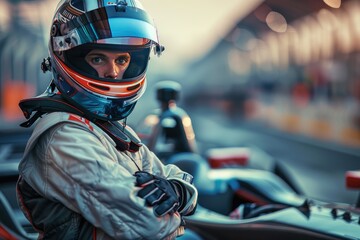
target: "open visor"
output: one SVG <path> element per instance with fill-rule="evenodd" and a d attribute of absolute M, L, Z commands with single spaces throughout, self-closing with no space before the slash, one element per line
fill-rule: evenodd
<path fill-rule="evenodd" d="M 78 47 L 72 49 L 64 52 L 65 62 L 64 64 L 60 59 L 56 58 L 57 63 L 76 83 L 80 85 L 85 89 L 96 94 L 109 97 L 129 97 L 139 90 L 143 85 L 145 80 L 145 76 L 150 50 L 148 47 L 129 47 L 113 45 L 106 45 L 106 48 L 99 48 L 99 44 L 85 44 L 85 45 Z M 86 62 L 85 57 L 87 53 L 91 51 L 95 47 L 98 49 L 102 49 L 106 50 L 108 47 L 111 51 L 122 52 L 126 52 L 130 54 L 130 63 L 124 74 L 122 79 L 104 78 L 100 78 L 95 70 Z"/>
<path fill-rule="evenodd" d="M 144 41 L 150 41 L 155 44 L 158 44 L 158 38 L 155 26 L 152 20 L 145 11 L 138 8 L 128 7 L 120 11 L 116 6 L 107 6 L 90 11 L 65 23 L 65 26 L 61 27 L 65 33 L 65 35 L 52 37 L 52 43 L 53 51 L 64 51 L 88 43 L 108 44 L 127 45 L 131 45 L 135 46 L 144 44 Z"/>
<path fill-rule="evenodd" d="M 86 44 L 71 49 L 64 52 L 64 60 L 66 64 L 77 72 L 83 75 L 96 80 L 110 82 L 117 82 L 132 81 L 133 79 L 143 75 L 146 70 L 149 59 L 150 51 L 150 44 L 143 45 L 139 46 L 128 46 L 108 44 L 97 44 L 89 43 L 91 44 Z M 126 53 L 130 56 L 129 60 L 129 64 L 122 78 L 123 79 L 116 79 L 100 78 L 96 70 L 88 64 L 89 63 L 85 60 L 88 53 L 95 49 L 109 52 L 122 53 Z"/>

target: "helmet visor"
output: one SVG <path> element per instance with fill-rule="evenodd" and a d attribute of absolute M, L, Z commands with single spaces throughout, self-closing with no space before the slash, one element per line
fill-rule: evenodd
<path fill-rule="evenodd" d="M 140 46 L 127 46 L 108 44 L 87 44 L 65 51 L 64 52 L 64 61 L 68 66 L 83 75 L 102 81 L 118 82 L 131 81 L 132 79 L 141 75 L 145 72 L 149 60 L 150 50 L 149 44 Z M 118 65 L 118 69 L 113 69 L 121 75 L 121 77 L 112 77 L 108 75 L 110 70 Z"/>
<path fill-rule="evenodd" d="M 65 23 L 65 27 L 63 29 L 64 35 L 52 37 L 52 46 L 54 51 L 63 51 L 88 43 L 101 43 L 106 44 L 129 45 L 137 46 L 142 45 L 146 42 L 150 41 L 155 44 L 158 44 L 158 38 L 156 29 L 151 18 L 141 9 L 131 7 L 127 7 L 125 11 L 120 11 L 114 6 L 107 6 L 90 11 Z"/>

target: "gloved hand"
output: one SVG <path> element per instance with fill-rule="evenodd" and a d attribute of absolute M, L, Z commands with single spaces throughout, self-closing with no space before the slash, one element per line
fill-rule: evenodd
<path fill-rule="evenodd" d="M 172 214 L 176 212 L 179 208 L 182 201 L 180 196 L 182 195 L 179 191 L 178 187 L 179 183 L 172 182 L 172 180 L 168 180 L 151 174 L 143 171 L 137 171 L 134 175 L 136 178 L 136 185 L 143 188 L 138 192 L 138 196 L 146 200 L 146 204 L 154 207 L 154 211 L 156 216 L 163 216 L 167 214 Z"/>

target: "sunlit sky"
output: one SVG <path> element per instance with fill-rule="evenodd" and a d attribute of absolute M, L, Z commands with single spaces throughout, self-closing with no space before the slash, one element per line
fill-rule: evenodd
<path fill-rule="evenodd" d="M 161 58 L 162 66 L 167 66 L 171 68 L 191 58 L 196 58 L 200 56 L 210 49 L 213 45 L 233 27 L 240 17 L 245 15 L 253 8 L 258 5 L 261 0 L 227 0 L 223 2 L 216 0 L 186 0 L 180 1 L 158 0 L 142 0 L 144 6 L 150 13 L 154 19 L 158 29 L 161 43 L 166 46 L 166 50 Z"/>
<path fill-rule="evenodd" d="M 237 20 L 249 12 L 253 8 L 259 4 L 262 0 L 228 0 L 223 2 L 216 0 L 184 0 L 180 1 L 158 0 L 142 0 L 143 5 L 153 17 L 158 28 L 161 44 L 165 46 L 166 50 L 159 60 L 160 66 L 165 69 L 173 69 L 190 59 L 199 57 L 207 51 L 223 36 L 232 28 Z M 38 12 L 37 17 L 46 24 L 49 23 L 58 1 L 52 0 L 42 0 L 40 6 L 34 8 L 34 3 L 28 3 L 27 11 L 33 20 L 34 17 L 34 11 Z M 1 6 L 0 11 L 1 20 L 4 21 L 6 13 L 12 11 Z"/>

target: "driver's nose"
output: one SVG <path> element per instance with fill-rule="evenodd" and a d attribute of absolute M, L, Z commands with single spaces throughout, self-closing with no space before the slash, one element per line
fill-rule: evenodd
<path fill-rule="evenodd" d="M 106 67 L 106 71 L 105 72 L 104 77 L 108 78 L 117 79 L 119 78 L 119 72 L 120 72 L 119 68 L 116 64 L 115 62 L 111 62 L 113 63 L 108 63 Z M 122 77 L 121 75 L 120 77 Z"/>

